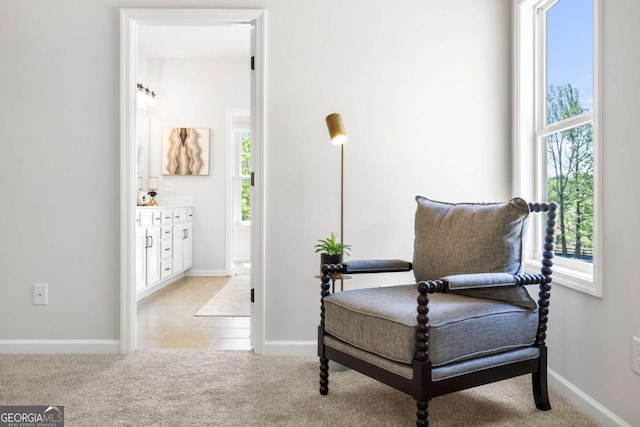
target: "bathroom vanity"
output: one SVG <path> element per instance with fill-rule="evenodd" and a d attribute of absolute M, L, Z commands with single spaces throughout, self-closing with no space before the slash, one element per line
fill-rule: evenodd
<path fill-rule="evenodd" d="M 135 260 L 135 280 L 137 301 L 157 291 L 183 277 L 185 273 L 192 265 L 192 231 L 193 207 L 170 206 L 136 207 Z"/>

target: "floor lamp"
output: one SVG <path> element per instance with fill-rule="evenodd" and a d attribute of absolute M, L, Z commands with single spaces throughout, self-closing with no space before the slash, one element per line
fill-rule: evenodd
<path fill-rule="evenodd" d="M 341 161 L 340 184 L 340 243 L 344 245 L 344 145 L 348 138 L 344 128 L 344 126 L 341 115 L 338 113 L 332 113 L 326 117 L 326 121 L 330 136 L 332 145 L 340 145 L 341 149 Z M 343 289 L 343 280 L 341 277 L 341 292 Z"/>

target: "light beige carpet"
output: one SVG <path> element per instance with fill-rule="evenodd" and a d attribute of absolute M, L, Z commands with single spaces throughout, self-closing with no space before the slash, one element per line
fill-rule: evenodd
<path fill-rule="evenodd" d="M 204 305 L 194 316 L 224 317 L 250 317 L 250 278 L 247 274 L 234 277 Z"/>
<path fill-rule="evenodd" d="M 137 352 L 129 355 L 76 355 L 30 356 L 0 355 L 0 405 L 65 405 L 66 427 L 83 426 L 93 427 L 112 426 L 314 426 L 414 426 L 415 406 L 412 398 L 353 371 L 330 372 L 329 396 L 320 396 L 318 390 L 319 365 L 316 357 L 256 356 L 248 352 L 220 351 L 157 350 Z M 552 410 L 544 412 L 534 408 L 529 375 L 433 399 L 429 407 L 431 426 L 518 426 L 574 426 L 587 427 L 596 425 L 576 411 L 567 401 L 552 393 L 551 398 Z"/>

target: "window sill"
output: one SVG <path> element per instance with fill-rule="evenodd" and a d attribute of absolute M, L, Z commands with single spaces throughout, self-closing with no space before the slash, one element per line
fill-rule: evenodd
<path fill-rule="evenodd" d="M 593 274 L 581 272 L 568 268 L 554 265 L 552 275 L 553 279 L 552 283 L 570 288 L 598 298 L 602 298 L 602 289 L 594 280 Z M 525 263 L 525 273 L 532 274 L 536 274 L 540 273 L 540 262 L 536 260 L 527 260 Z"/>
<path fill-rule="evenodd" d="M 242 222 L 240 223 L 234 223 L 233 225 L 233 229 L 236 230 L 248 230 L 252 227 L 251 226 L 250 222 Z"/>

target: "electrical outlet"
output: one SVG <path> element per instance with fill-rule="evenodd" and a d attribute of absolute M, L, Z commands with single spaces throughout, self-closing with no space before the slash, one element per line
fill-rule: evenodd
<path fill-rule="evenodd" d="M 44 305 L 48 304 L 48 285 L 45 283 L 35 283 L 33 286 L 33 303 L 37 305 Z"/>
<path fill-rule="evenodd" d="M 166 182 L 165 180 L 165 191 L 172 191 L 173 185 L 172 186 L 172 181 L 167 180 Z"/>
<path fill-rule="evenodd" d="M 638 374 L 640 374 L 640 338 L 634 336 L 633 339 L 633 365 L 634 371 Z"/>

